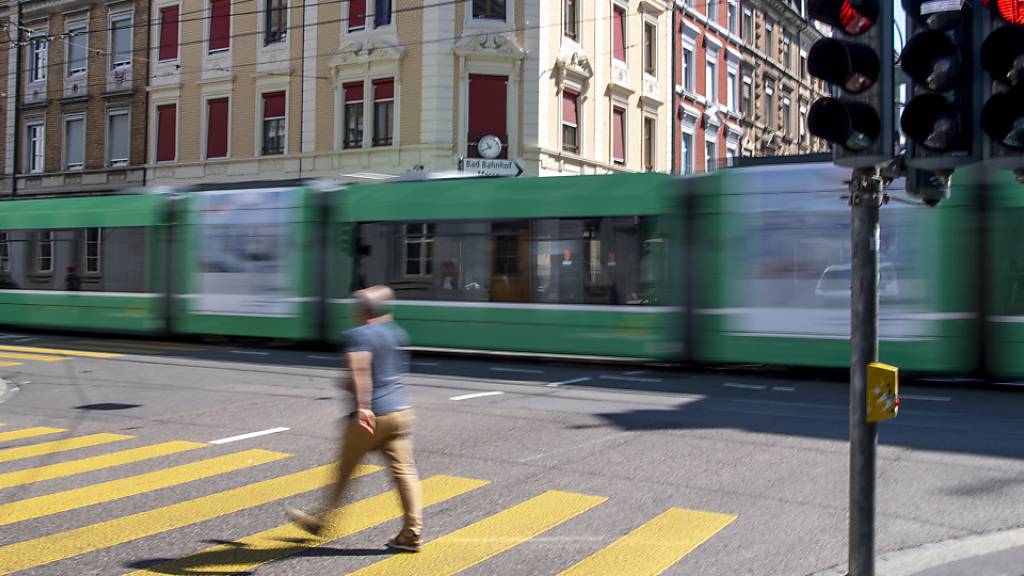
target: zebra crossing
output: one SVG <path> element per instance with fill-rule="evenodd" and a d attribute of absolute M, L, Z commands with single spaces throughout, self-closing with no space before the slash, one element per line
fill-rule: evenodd
<path fill-rule="evenodd" d="M 131 435 L 100 433 L 76 435 L 64 429 L 41 426 L 9 430 L 0 423 L 0 528 L 228 475 L 278 462 L 288 463 L 289 454 L 261 449 L 246 449 L 225 453 L 223 448 L 197 442 L 171 441 L 135 446 Z M 53 564 L 196 525 L 320 489 L 331 483 L 334 465 L 324 465 L 293 471 L 227 489 L 56 532 L 0 543 L 0 575 L 50 568 Z M 591 510 L 616 505 L 614 498 L 559 490 L 549 490 L 530 495 L 492 514 L 465 518 L 462 526 L 426 542 L 420 553 L 392 555 L 351 572 L 357 576 L 392 575 L 436 576 L 457 574 L 509 551 L 561 525 L 584 519 Z M 383 492 L 342 506 L 326 515 L 326 529 L 319 537 L 310 536 L 291 523 L 271 521 L 253 533 L 229 542 L 203 547 L 178 558 L 135 569 L 140 564 L 116 564 L 105 573 L 135 576 L 212 573 L 222 574 L 251 573 L 256 568 L 400 519 L 401 507 L 391 492 Z M 609 536 L 600 549 L 583 558 L 566 558 L 559 574 L 571 576 L 593 575 L 652 576 L 664 572 L 732 522 L 735 515 L 671 507 L 615 538 Z M 423 480 L 423 504 L 425 509 L 475 493 L 485 495 L 494 488 L 490 480 L 436 474 Z M 21 498 L 9 489 L 59 479 L 74 481 L 77 475 L 103 470 L 116 473 L 119 467 L 146 462 L 148 471 L 44 493 Z M 364 465 L 356 470 L 357 477 L 380 473 L 380 466 Z M 161 467 L 161 459 L 176 455 L 189 461 Z M 92 448 L 87 457 L 75 458 L 75 450 Z M 32 467 L 44 455 L 46 462 Z"/>

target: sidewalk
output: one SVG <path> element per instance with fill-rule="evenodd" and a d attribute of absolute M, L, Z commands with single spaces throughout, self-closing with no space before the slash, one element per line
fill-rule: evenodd
<path fill-rule="evenodd" d="M 926 569 L 915 573 L 911 576 L 960 576 L 964 575 L 977 576 L 1024 576 L 1024 545 L 1010 549 L 955 561 L 944 565 Z"/>

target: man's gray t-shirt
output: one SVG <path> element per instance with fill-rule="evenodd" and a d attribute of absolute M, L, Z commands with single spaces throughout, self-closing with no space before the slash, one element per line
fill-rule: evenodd
<path fill-rule="evenodd" d="M 343 339 L 343 349 L 346 353 L 363 351 L 370 352 L 372 356 L 372 411 L 376 414 L 386 414 L 412 408 L 407 392 L 400 380 L 406 369 L 407 354 L 398 348 L 407 345 L 409 340 L 406 332 L 393 322 L 385 321 L 367 324 L 345 331 Z"/>

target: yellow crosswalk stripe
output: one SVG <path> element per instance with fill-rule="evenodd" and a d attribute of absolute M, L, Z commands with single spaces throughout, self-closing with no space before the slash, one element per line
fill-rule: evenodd
<path fill-rule="evenodd" d="M 286 458 L 289 454 L 253 449 L 137 475 L 52 494 L 45 495 L 0 505 L 0 526 L 116 500 L 242 469 Z"/>
<path fill-rule="evenodd" d="M 18 362 L 0 361 L 0 367 L 9 367 L 22 365 L 22 363 Z"/>
<path fill-rule="evenodd" d="M 557 491 L 549 491 L 538 496 L 426 544 L 418 554 L 393 556 L 350 574 L 354 576 L 380 575 L 385 576 L 432 576 L 453 575 L 511 548 L 570 519 L 603 502 L 607 498 Z"/>
<path fill-rule="evenodd" d="M 40 566 L 208 520 L 323 487 L 332 481 L 337 464 L 330 464 L 286 475 L 163 507 L 0 547 L 0 574 L 7 574 Z M 355 475 L 362 475 L 379 470 L 377 466 L 360 466 Z"/>
<path fill-rule="evenodd" d="M 0 352 L 0 358 L 19 360 L 32 360 L 50 362 L 54 362 L 66 360 L 66 357 L 52 356 L 48 356 L 37 354 L 6 352 Z"/>
<path fill-rule="evenodd" d="M 99 341 L 93 340 L 76 340 L 71 343 L 75 345 L 82 344 L 100 346 L 129 347 L 133 347 L 166 351 L 170 350 L 177 351 L 201 351 L 207 349 L 201 346 L 178 343 L 154 341 L 140 341 L 111 339 Z"/>
<path fill-rule="evenodd" d="M 6 462 L 56 453 L 130 439 L 133 436 L 105 433 L 87 435 L 68 438 L 31 445 L 0 450 L 0 462 Z"/>
<path fill-rule="evenodd" d="M 171 441 L 147 446 L 55 464 L 0 474 L 0 489 L 75 475 L 178 453 L 203 447 L 208 445 L 200 443 L 180 441 Z"/>
<path fill-rule="evenodd" d="M 11 432 L 0 433 L 0 442 L 12 441 L 63 432 L 67 431 L 65 429 L 45 427 L 35 427 L 31 428 L 9 431 Z"/>
<path fill-rule="evenodd" d="M 262 565 L 300 552 L 307 547 L 296 545 L 296 541 L 308 539 L 311 547 L 333 540 L 342 538 L 401 517 L 402 509 L 393 494 L 389 492 L 359 501 L 337 509 L 331 514 L 341 517 L 340 525 L 330 526 L 323 538 L 311 539 L 309 535 L 293 524 L 289 523 L 237 540 L 228 545 L 214 546 L 184 558 L 130 573 L 124 576 L 153 576 L 175 574 L 183 575 L 248 573 Z M 423 506 L 428 507 L 486 485 L 488 481 L 448 476 L 434 476 L 423 481 Z"/>
<path fill-rule="evenodd" d="M 82 351 L 66 349 L 19 346 L 18 346 L 0 345 L 0 351 L 36 353 L 47 354 L 54 354 L 68 356 L 72 356 L 96 358 L 115 358 L 120 356 L 119 354 L 96 352 Z"/>
<path fill-rule="evenodd" d="M 132 346 L 116 345 L 97 345 L 80 343 L 82 344 L 74 344 L 74 349 L 85 351 L 90 351 L 100 353 L 114 354 L 118 356 L 131 355 L 143 355 L 160 354 L 168 351 L 165 350 L 142 348 Z M 67 350 L 60 347 L 64 344 L 54 344 L 48 343 L 47 346 L 60 350 Z"/>
<path fill-rule="evenodd" d="M 734 520 L 737 516 L 710 512 L 674 508 L 668 510 L 609 545 L 563 572 L 558 576 L 602 576 L 610 574 L 625 576 L 657 576 L 677 562 Z"/>

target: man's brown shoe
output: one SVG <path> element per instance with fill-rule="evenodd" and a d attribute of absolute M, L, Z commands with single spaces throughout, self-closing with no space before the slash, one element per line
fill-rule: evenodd
<path fill-rule="evenodd" d="M 314 516 L 293 507 L 285 506 L 286 514 L 294 523 L 307 532 L 315 536 L 319 536 L 323 527 L 322 522 Z"/>

